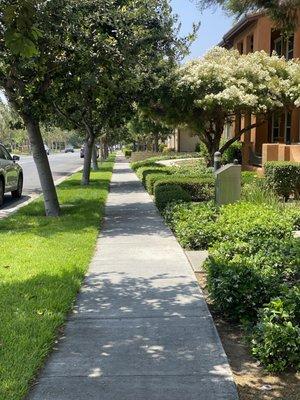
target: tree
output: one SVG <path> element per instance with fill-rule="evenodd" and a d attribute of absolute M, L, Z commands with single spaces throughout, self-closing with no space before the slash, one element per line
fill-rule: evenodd
<path fill-rule="evenodd" d="M 165 124 L 159 121 L 159 120 L 147 115 L 138 110 L 127 126 L 129 133 L 129 138 L 126 139 L 132 142 L 144 142 L 151 141 L 153 144 L 153 150 L 158 153 L 159 150 L 159 140 L 165 141 L 172 133 L 173 129 L 169 127 Z"/>
<path fill-rule="evenodd" d="M 109 130 L 114 131 L 122 126 L 132 116 L 134 102 L 143 97 L 155 80 L 155 76 L 161 68 L 173 68 L 178 55 L 186 51 L 189 38 L 181 40 L 177 38 L 176 18 L 172 14 L 167 0 L 150 0 L 146 2 L 142 0 L 107 0 L 97 9 L 98 0 L 84 0 L 76 5 L 79 10 L 84 8 L 84 12 L 71 28 L 71 40 L 74 44 L 74 58 L 68 61 L 76 67 L 76 74 L 71 74 L 75 67 L 71 67 L 64 80 L 57 86 L 58 92 L 53 94 L 53 104 L 57 112 L 72 128 L 80 130 L 85 136 L 85 153 L 82 183 L 85 185 L 89 184 L 92 150 L 96 137 L 102 136 L 103 143 L 106 147 Z M 59 96 L 58 93 L 67 91 L 68 96 Z"/>
<path fill-rule="evenodd" d="M 194 60 L 179 68 L 174 75 L 165 82 L 164 87 L 161 91 L 164 95 L 159 102 L 153 103 L 152 107 L 156 114 L 175 126 L 179 124 L 184 124 L 190 127 L 206 145 L 212 163 L 214 153 L 220 148 L 220 142 L 225 124 L 231 124 L 240 117 L 244 117 L 245 125 L 242 129 L 237 130 L 234 138 L 225 143 L 220 150 L 222 154 L 233 142 L 238 140 L 242 134 L 266 122 L 274 112 L 278 112 L 300 106 L 300 65 L 298 61 L 287 61 L 274 55 L 270 57 L 266 52 L 259 52 L 242 55 L 236 50 L 227 50 L 223 48 L 217 47 L 212 50 L 202 59 Z M 253 122 L 253 116 L 257 117 Z"/>
<path fill-rule="evenodd" d="M 46 216 L 58 216 L 60 209 L 54 184 L 40 129 L 40 122 L 47 113 L 47 93 L 53 82 L 67 63 L 70 50 L 67 39 L 68 29 L 68 22 L 71 17 L 69 13 L 69 2 L 64 0 L 41 1 L 29 0 L 24 2 L 7 0 L 0 0 L 0 88 L 4 89 L 9 103 L 21 117 L 27 130 L 34 159 L 38 172 L 44 196 Z"/>
<path fill-rule="evenodd" d="M 270 17 L 283 29 L 288 32 L 293 30 L 298 21 L 297 9 L 300 5 L 300 0 L 194 0 L 202 9 L 214 5 L 221 5 L 226 10 L 240 17 L 245 14 L 261 10 L 265 10 Z"/>

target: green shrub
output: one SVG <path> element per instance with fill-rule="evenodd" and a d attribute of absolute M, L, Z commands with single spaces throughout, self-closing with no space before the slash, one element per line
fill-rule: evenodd
<path fill-rule="evenodd" d="M 240 321 L 246 320 L 255 321 L 259 309 L 273 297 L 277 295 L 281 289 L 282 285 L 294 284 L 299 273 L 299 267 L 298 263 L 300 255 L 300 249 L 299 242 L 295 239 L 279 240 L 275 238 L 265 242 L 259 239 L 251 243 L 244 241 L 225 242 L 216 246 L 210 253 L 209 257 L 205 264 L 207 275 L 209 292 L 216 308 L 220 312 L 227 318 Z"/>
<path fill-rule="evenodd" d="M 251 183 L 245 183 L 242 188 L 242 193 L 241 197 L 244 201 L 255 204 L 263 204 L 271 206 L 277 208 L 284 206 L 283 205 L 278 195 L 266 185 L 265 178 L 259 178 Z"/>
<path fill-rule="evenodd" d="M 153 195 L 154 191 L 154 186 L 156 182 L 165 179 L 169 174 L 170 176 L 171 172 L 170 170 L 157 170 L 157 173 L 156 171 L 147 175 L 145 181 L 145 186 L 149 194 Z"/>
<path fill-rule="evenodd" d="M 285 208 L 285 214 L 290 220 L 293 225 L 294 230 L 300 230 L 300 203 L 298 202 L 294 204 L 287 204 Z"/>
<path fill-rule="evenodd" d="M 212 201 L 207 203 L 203 202 L 204 203 L 193 203 L 173 204 L 169 204 L 164 211 L 164 217 L 167 223 L 174 232 L 180 243 L 184 248 L 197 250 L 202 249 L 206 249 L 217 240 L 217 233 L 215 227 L 215 222 L 218 216 L 218 209 Z"/>
<path fill-rule="evenodd" d="M 144 185 L 145 187 L 146 185 L 146 180 L 148 175 L 153 174 L 159 174 L 167 176 L 167 175 L 171 173 L 171 172 L 168 167 L 166 167 L 159 165 L 155 164 L 157 165 L 151 166 L 142 167 L 136 170 L 136 173 L 138 177 L 142 182 Z"/>
<path fill-rule="evenodd" d="M 265 173 L 266 181 L 269 187 L 273 190 L 280 196 L 284 197 L 287 200 L 293 193 L 295 196 L 299 196 L 300 188 L 300 163 L 286 162 L 267 162 L 265 165 Z"/>
<path fill-rule="evenodd" d="M 124 154 L 126 158 L 130 158 L 132 154 L 132 150 L 130 149 L 125 149 L 124 152 Z"/>
<path fill-rule="evenodd" d="M 292 369 L 300 370 L 300 289 L 299 286 L 291 289 L 284 293 L 280 296 L 275 298 L 259 312 L 259 320 L 256 326 L 252 343 L 252 352 L 269 371 L 274 372 L 281 372 L 287 369 Z"/>
<path fill-rule="evenodd" d="M 138 161 L 131 163 L 131 168 L 135 171 L 136 171 L 140 168 L 145 167 L 150 167 L 157 166 L 157 163 L 155 162 L 159 161 L 160 157 L 152 157 L 144 160 Z"/>
<path fill-rule="evenodd" d="M 154 192 L 155 196 L 155 201 L 156 205 L 160 211 L 163 211 L 168 204 L 169 203 L 182 201 L 183 202 L 189 202 L 191 201 L 191 197 L 188 192 L 184 190 L 181 186 L 177 185 L 163 185 L 165 186 L 160 186 L 156 187 Z"/>
<path fill-rule="evenodd" d="M 242 159 L 242 143 L 237 141 L 236 141 L 227 148 L 222 155 L 222 161 L 224 164 L 233 163 L 236 158 L 241 165 Z"/>
<path fill-rule="evenodd" d="M 166 147 L 167 149 L 167 145 L 163 143 L 160 143 L 159 146 L 159 152 L 163 153 L 161 152 L 163 152 Z"/>
<path fill-rule="evenodd" d="M 224 206 L 221 209 L 220 216 L 217 222 L 217 227 L 219 234 L 223 241 L 241 240 L 251 242 L 264 241 L 268 240 L 288 238 L 292 236 L 293 224 L 290 218 L 286 218 L 286 215 L 277 208 L 266 204 L 255 204 L 242 201 L 238 203 Z"/>
<path fill-rule="evenodd" d="M 195 150 L 198 154 L 199 152 L 199 156 L 203 158 L 205 161 L 206 163 L 209 159 L 209 154 L 208 150 L 206 146 L 203 142 L 201 142 L 196 145 Z"/>
<path fill-rule="evenodd" d="M 181 165 L 173 167 L 170 167 L 173 169 L 173 173 L 174 175 L 183 176 L 187 176 L 191 177 L 200 178 L 208 177 L 212 178 L 214 177 L 213 173 L 213 169 L 208 167 L 204 164 L 202 160 L 188 165 Z"/>
<path fill-rule="evenodd" d="M 185 191 L 189 193 L 193 201 L 206 201 L 211 200 L 214 196 L 214 179 L 209 177 L 199 178 L 192 177 L 186 176 L 181 176 L 171 175 L 155 182 L 154 187 L 154 192 L 159 186 L 163 186 L 167 185 L 169 186 L 173 185 L 182 187 Z"/>
<path fill-rule="evenodd" d="M 243 171 L 241 174 L 241 179 L 242 185 L 249 184 L 256 184 L 257 180 L 262 178 L 259 177 L 256 172 L 250 171 Z"/>

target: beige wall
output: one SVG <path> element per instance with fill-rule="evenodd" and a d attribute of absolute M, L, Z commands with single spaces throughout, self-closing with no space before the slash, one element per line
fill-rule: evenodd
<path fill-rule="evenodd" d="M 173 149 L 178 152 L 194 152 L 197 144 L 200 142 L 199 137 L 194 135 L 191 129 L 187 128 L 177 128 L 172 136 L 168 139 L 167 144 L 168 148 Z"/>

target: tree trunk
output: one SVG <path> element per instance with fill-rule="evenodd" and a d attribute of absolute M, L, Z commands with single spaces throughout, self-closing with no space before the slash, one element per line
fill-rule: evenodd
<path fill-rule="evenodd" d="M 220 134 L 215 134 L 215 138 L 213 139 L 203 140 L 204 144 L 205 144 L 208 151 L 208 166 L 214 166 L 214 156 L 215 152 L 219 151 L 220 144 L 222 133 L 218 133 Z M 209 135 L 207 135 L 207 138 L 211 136 Z"/>
<path fill-rule="evenodd" d="M 99 169 L 98 165 L 98 161 L 97 157 L 98 155 L 98 151 L 96 146 L 94 143 L 92 151 L 92 167 L 93 171 L 98 171 Z"/>
<path fill-rule="evenodd" d="M 41 185 L 44 198 L 45 212 L 47 216 L 55 217 L 59 216 L 60 212 L 60 208 L 56 191 L 50 167 L 48 158 L 45 150 L 43 141 L 42 136 L 40 130 L 39 124 L 33 117 L 24 116 L 23 118 L 28 134 L 34 161 L 36 165 Z"/>
<path fill-rule="evenodd" d="M 159 139 L 158 134 L 154 134 L 154 152 L 158 152 L 159 150 Z"/>
<path fill-rule="evenodd" d="M 95 139 L 93 135 L 91 134 L 87 134 L 84 147 L 84 164 L 82 178 L 81 184 L 85 186 L 89 185 L 90 181 L 91 162 L 92 158 L 93 148 Z"/>

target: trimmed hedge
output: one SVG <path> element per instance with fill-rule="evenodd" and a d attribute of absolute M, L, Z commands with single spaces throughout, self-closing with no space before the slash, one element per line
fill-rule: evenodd
<path fill-rule="evenodd" d="M 265 174 L 267 185 L 279 195 L 283 197 L 287 200 L 293 194 L 297 197 L 299 197 L 300 191 L 300 163 L 288 162 L 267 162 L 265 165 Z"/>
<path fill-rule="evenodd" d="M 285 212 L 274 207 L 264 204 L 254 204 L 247 202 L 239 202 L 239 203 L 227 205 L 222 207 L 217 223 L 217 228 L 219 232 L 219 236 L 223 241 L 242 240 L 250 242 L 254 241 L 255 243 L 259 240 L 264 242 L 268 239 L 271 243 L 273 239 L 284 239 L 292 236 L 293 227 L 292 218 L 287 218 Z"/>
<path fill-rule="evenodd" d="M 260 310 L 258 322 L 255 329 L 252 344 L 252 352 L 254 356 L 258 358 L 267 369 L 272 372 L 281 372 L 287 369 L 291 369 L 300 370 L 300 287 L 295 286 L 270 301 L 264 308 Z"/>
<path fill-rule="evenodd" d="M 167 172 L 154 172 L 156 173 L 151 173 L 147 175 L 145 182 L 145 186 L 149 194 L 152 195 L 154 194 L 154 186 L 156 182 L 165 179 L 169 174 L 170 176 L 171 172 L 165 173 Z"/>
<path fill-rule="evenodd" d="M 280 292 L 282 285 L 286 285 L 295 284 L 299 271 L 298 261 L 300 256 L 300 247 L 297 239 L 291 239 L 281 240 L 274 237 L 266 242 L 259 238 L 252 242 L 242 241 L 225 242 L 217 245 L 210 253 L 209 257 L 205 264 L 207 275 L 209 292 L 212 299 L 217 310 L 230 319 L 241 321 L 245 320 L 256 321 L 258 310 Z"/>
<path fill-rule="evenodd" d="M 191 197 L 189 193 L 180 186 L 178 185 L 163 185 L 165 186 L 160 186 L 155 189 L 155 201 L 156 205 L 160 211 L 163 211 L 169 203 L 182 201 L 180 202 L 189 202 L 191 201 Z"/>
<path fill-rule="evenodd" d="M 166 208 L 163 215 L 167 223 L 174 232 L 179 242 L 184 248 L 197 250 L 206 249 L 218 239 L 218 234 L 216 230 L 216 222 L 218 215 L 218 209 L 213 202 L 204 202 L 201 203 L 169 204 Z"/>
<path fill-rule="evenodd" d="M 152 166 L 140 167 L 136 172 L 137 175 L 144 185 L 145 187 L 146 185 L 146 179 L 148 175 L 153 174 L 158 174 L 168 176 L 166 175 L 170 174 L 170 170 L 166 167 L 158 165 L 156 165 Z"/>
<path fill-rule="evenodd" d="M 204 201 L 211 200 L 214 196 L 214 179 L 209 177 L 201 178 L 190 177 L 188 176 L 171 175 L 166 177 L 155 182 L 154 187 L 154 193 L 159 192 L 160 188 L 167 185 L 170 187 L 172 185 L 179 186 L 183 189 L 190 194 L 192 201 Z"/>
<path fill-rule="evenodd" d="M 132 150 L 128 149 L 125 149 L 124 152 L 124 154 L 126 158 L 130 158 L 132 154 Z"/>
<path fill-rule="evenodd" d="M 201 204 L 180 204 L 176 206 L 172 205 L 166 209 L 164 215 L 167 222 L 178 238 L 183 247 L 191 249 L 206 249 L 211 246 L 216 242 L 228 241 L 232 242 L 238 240 L 253 242 L 259 240 L 263 243 L 277 239 L 286 239 L 291 237 L 297 223 L 300 223 L 300 211 L 295 208 L 280 209 L 263 204 L 254 204 L 242 202 L 231 205 L 227 205 L 220 208 L 215 206 L 212 202 Z"/>

